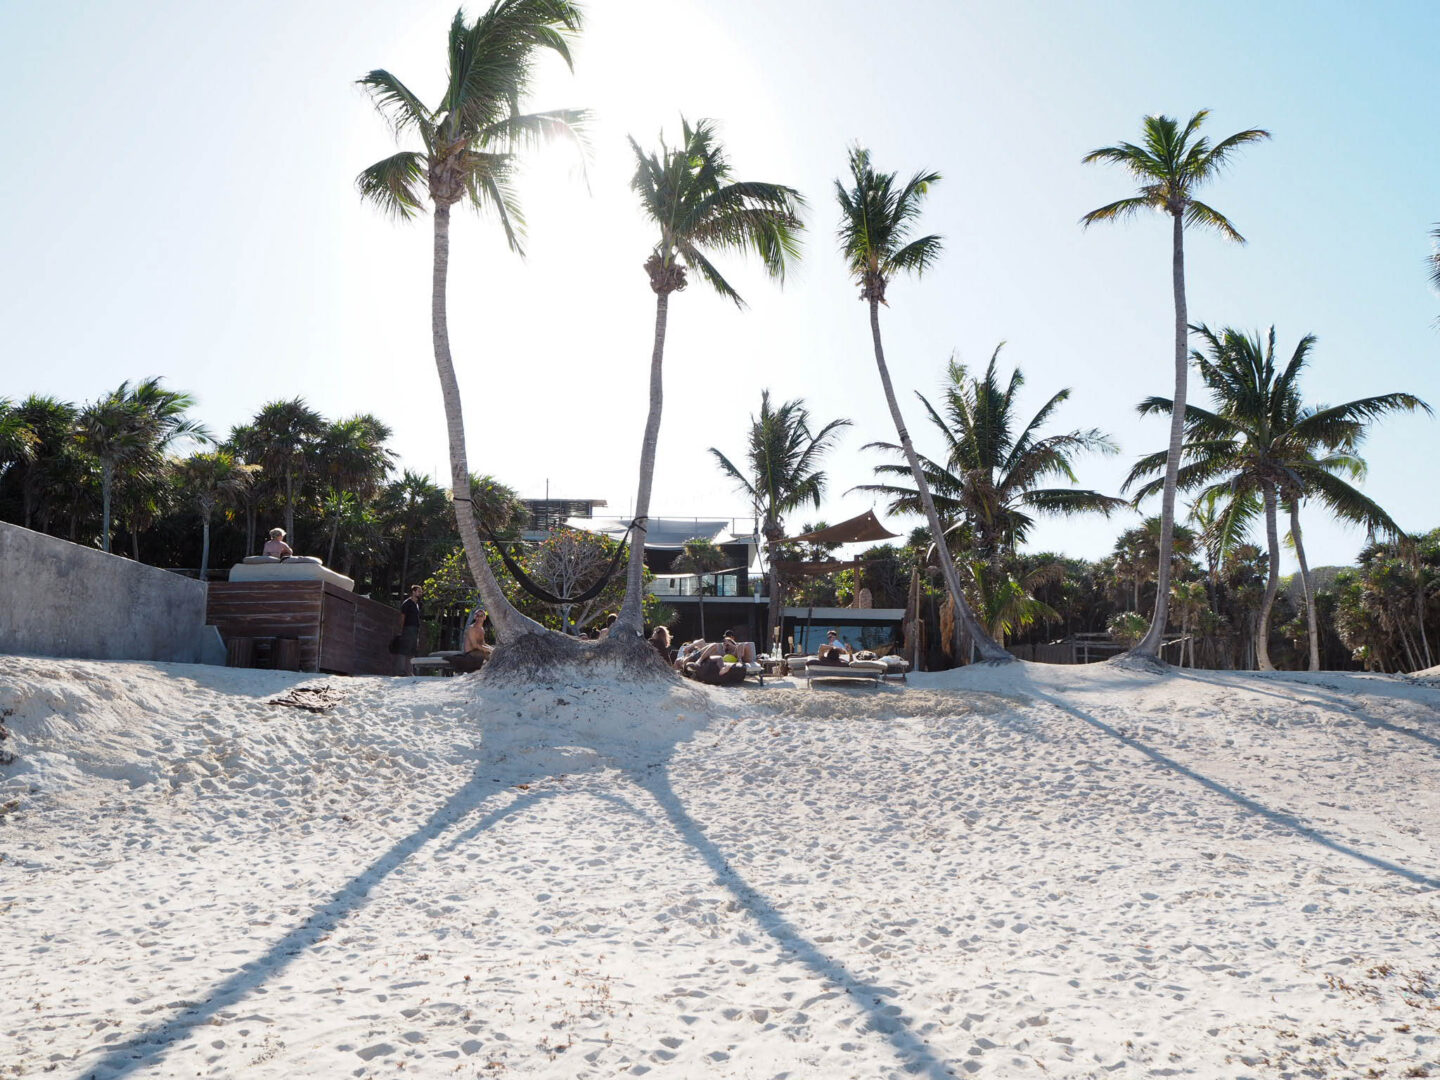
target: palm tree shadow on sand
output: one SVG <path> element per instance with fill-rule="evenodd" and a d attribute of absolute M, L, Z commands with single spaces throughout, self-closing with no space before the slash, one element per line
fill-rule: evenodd
<path fill-rule="evenodd" d="M 1024 688 L 1024 692 L 1116 740 L 1162 768 L 1192 781 L 1273 825 L 1301 838 L 1426 888 L 1440 889 L 1440 877 L 1409 868 L 1338 841 L 1296 816 L 1275 810 L 1183 764 L 1052 694 L 1045 688 L 1031 683 Z"/>
<path fill-rule="evenodd" d="M 211 988 L 201 1004 L 188 1006 L 163 1022 L 147 1027 L 108 1051 L 79 1074 L 85 1080 L 112 1080 L 157 1066 L 176 1045 L 223 1010 L 234 1007 L 267 982 L 281 974 L 298 957 L 335 931 L 349 915 L 361 908 L 379 885 L 426 845 L 436 840 L 495 796 L 525 782 L 523 777 L 492 778 L 493 766 L 488 763 L 425 819 L 424 823 L 393 846 L 314 909 L 306 919 L 274 943 L 263 955 L 243 964 L 234 973 Z M 466 831 L 470 838 L 494 826 L 514 812 L 533 806 L 537 799 L 562 794 L 558 789 L 526 795 L 488 812 Z"/>
<path fill-rule="evenodd" d="M 291 963 L 336 930 L 348 916 L 360 909 L 383 882 L 429 844 L 437 842 L 496 797 L 525 783 L 537 783 L 561 774 L 556 765 L 569 760 L 563 770 L 573 775 L 598 762 L 614 763 L 614 745 L 601 738 L 593 740 L 591 765 L 576 768 L 574 757 L 556 759 L 552 751 L 574 752 L 578 741 L 572 729 L 553 746 L 536 746 L 537 758 L 527 769 L 511 758 L 504 763 L 487 761 L 415 829 L 342 886 L 267 950 L 209 989 L 194 994 L 205 999 L 135 1033 L 83 1069 L 76 1080 L 112 1080 L 155 1068 L 179 1044 L 223 1010 L 231 1009 L 288 968 Z M 680 837 L 692 847 L 758 926 L 781 947 L 786 959 L 802 965 L 844 992 L 866 1021 L 868 1029 L 883 1036 L 901 1059 L 904 1073 L 938 1079 L 955 1075 L 886 999 L 895 997 L 896 990 L 864 980 L 808 939 L 774 902 L 748 884 L 723 851 L 687 811 L 670 783 L 667 767 L 676 746 L 693 728 L 677 729 L 675 740 L 648 745 L 643 758 L 628 761 L 628 775 L 651 797 Z M 490 809 L 445 842 L 442 851 L 452 851 L 536 802 L 566 794 L 563 788 L 529 792 Z M 586 797 L 599 797 L 650 824 L 662 823 L 621 796 L 588 790 Z"/>

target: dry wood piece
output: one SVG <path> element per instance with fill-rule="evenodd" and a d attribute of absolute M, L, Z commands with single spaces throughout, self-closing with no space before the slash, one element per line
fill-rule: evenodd
<path fill-rule="evenodd" d="M 316 713 L 324 713 L 342 702 L 342 696 L 336 689 L 326 686 L 319 687 L 294 687 L 286 694 L 278 698 L 270 700 L 267 704 L 296 708 Z"/>

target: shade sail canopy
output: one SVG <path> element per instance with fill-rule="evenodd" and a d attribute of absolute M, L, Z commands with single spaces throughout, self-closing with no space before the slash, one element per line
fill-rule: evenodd
<path fill-rule="evenodd" d="M 888 531 L 879 522 L 872 511 L 867 511 L 861 515 L 835 525 L 790 538 L 785 542 L 805 542 L 825 544 L 839 544 L 861 542 L 874 542 L 895 537 L 899 535 Z"/>
<path fill-rule="evenodd" d="M 785 561 L 775 562 L 776 567 L 783 576 L 790 578 L 827 575 L 849 569 L 856 569 L 866 564 L 860 561 L 833 561 L 817 562 Z"/>
<path fill-rule="evenodd" d="M 733 526 L 730 519 L 709 520 L 689 518 L 679 519 L 652 517 L 647 521 L 646 549 L 681 549 L 686 541 L 697 538 L 717 542 L 721 534 Z M 617 541 L 624 535 L 630 523 L 630 518 L 590 518 L 572 517 L 566 521 L 566 527 L 608 535 Z"/>

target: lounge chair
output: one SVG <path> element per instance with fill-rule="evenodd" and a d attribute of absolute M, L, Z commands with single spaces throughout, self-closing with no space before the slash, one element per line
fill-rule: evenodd
<path fill-rule="evenodd" d="M 803 673 L 808 687 L 813 687 L 813 680 L 820 679 L 850 681 L 869 681 L 878 687 L 883 678 L 887 675 L 887 665 L 879 661 L 852 660 L 847 664 L 819 664 L 814 657 L 807 657 Z"/>

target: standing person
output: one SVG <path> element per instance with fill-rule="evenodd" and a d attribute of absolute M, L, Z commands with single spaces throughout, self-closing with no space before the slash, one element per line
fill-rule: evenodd
<path fill-rule="evenodd" d="M 267 541 L 262 550 L 262 555 L 279 558 L 293 557 L 293 551 L 285 540 L 285 530 L 281 528 L 273 528 L 269 532 Z"/>
<path fill-rule="evenodd" d="M 407 599 L 401 604 L 402 621 L 399 654 L 402 658 L 403 668 L 401 674 L 412 675 L 411 659 L 418 654 L 422 612 L 420 600 L 422 589 L 420 585 L 411 585 Z"/>

